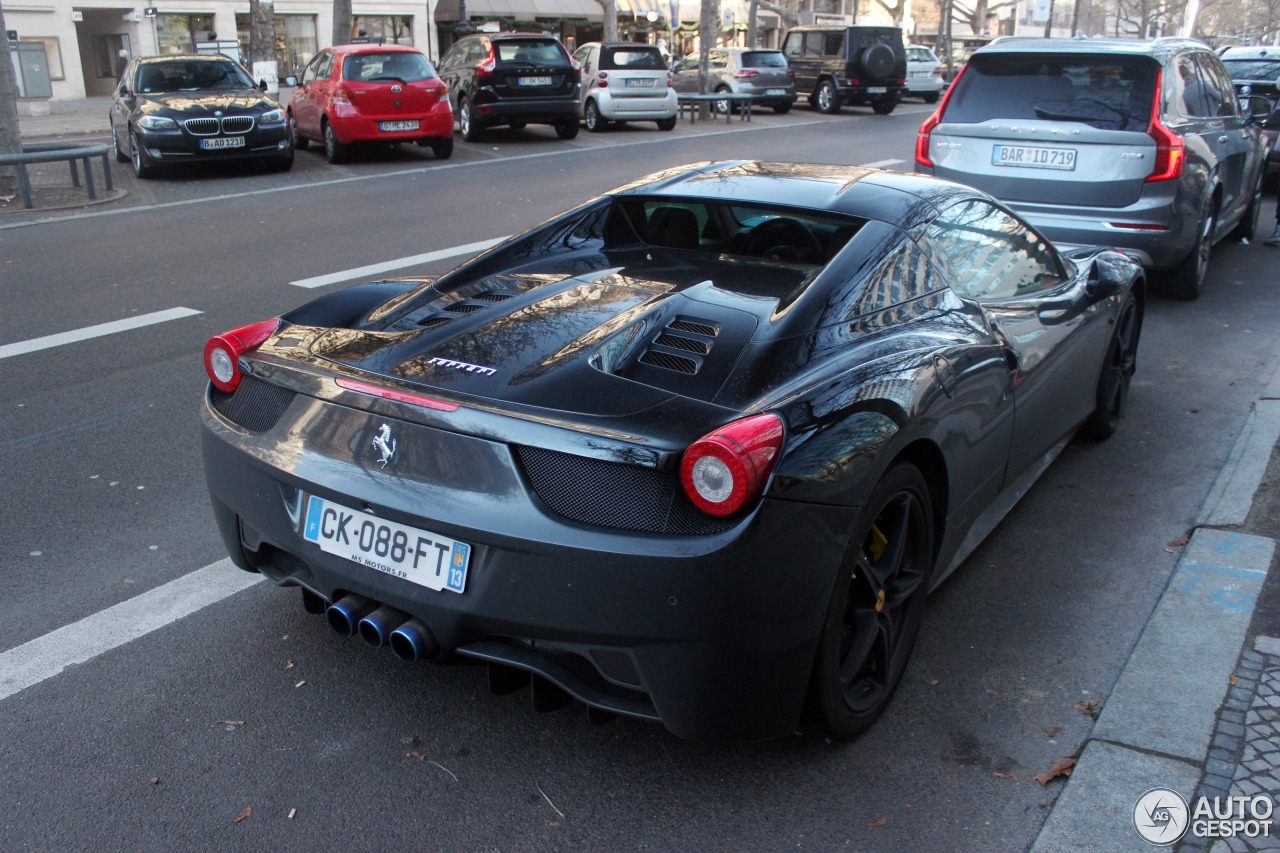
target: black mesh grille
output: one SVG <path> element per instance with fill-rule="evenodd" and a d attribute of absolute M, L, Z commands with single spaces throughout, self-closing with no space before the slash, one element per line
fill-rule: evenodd
<path fill-rule="evenodd" d="M 668 370 L 692 375 L 697 373 L 698 365 L 694 360 L 680 356 L 667 353 L 648 350 L 639 359 L 642 363 Z"/>
<path fill-rule="evenodd" d="M 679 349 L 698 354 L 707 354 L 711 348 L 706 342 L 680 336 L 663 333 L 654 341 L 658 345 Z"/>
<path fill-rule="evenodd" d="M 262 432 L 273 428 L 295 397 L 297 392 L 245 375 L 236 390 L 230 394 L 211 386 L 210 395 L 212 406 L 226 418 L 245 429 L 256 432 Z"/>
<path fill-rule="evenodd" d="M 678 319 L 669 324 L 668 328 L 675 330 L 693 333 L 713 337 L 718 334 L 718 328 L 714 326 L 702 323 L 682 319 Z"/>
<path fill-rule="evenodd" d="M 419 326 L 423 328 L 430 328 L 449 322 L 452 318 L 437 315 L 425 318 L 418 323 Z"/>
<path fill-rule="evenodd" d="M 480 310 L 485 306 L 469 303 L 461 302 L 447 306 L 444 310 L 454 313 L 465 314 Z"/>
<path fill-rule="evenodd" d="M 504 301 L 512 297 L 512 294 L 500 293 L 485 293 L 474 297 L 478 300 L 494 303 Z"/>
<path fill-rule="evenodd" d="M 675 472 L 666 473 L 640 466 L 609 462 L 527 446 L 515 446 L 516 454 L 538 497 L 554 512 L 577 522 L 628 531 L 690 535 L 707 535 L 728 529 L 734 522 L 706 515 L 693 506 L 680 487 Z"/>

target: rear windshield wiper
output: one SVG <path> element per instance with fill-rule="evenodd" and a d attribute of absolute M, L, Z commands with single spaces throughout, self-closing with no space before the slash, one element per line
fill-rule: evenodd
<path fill-rule="evenodd" d="M 398 76 L 385 75 L 383 76 L 378 76 L 369 78 L 369 81 L 395 81 L 403 83 L 407 83 L 408 81 Z"/>
<path fill-rule="evenodd" d="M 1098 100 L 1092 99 L 1077 99 L 1069 103 L 1073 106 L 1080 104 L 1092 104 L 1103 108 L 1115 114 L 1115 118 L 1096 114 L 1087 114 L 1083 112 L 1074 112 L 1066 110 L 1052 110 L 1040 105 L 1033 107 L 1036 117 L 1054 120 L 1087 122 L 1092 121 L 1116 121 L 1122 126 L 1127 123 L 1130 117 L 1129 113 L 1118 109 Z"/>

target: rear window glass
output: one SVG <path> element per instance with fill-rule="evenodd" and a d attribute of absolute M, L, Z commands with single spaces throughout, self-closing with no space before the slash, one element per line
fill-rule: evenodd
<path fill-rule="evenodd" d="M 703 252 L 715 255 L 731 255 L 809 267 L 825 265 L 848 242 L 862 224 L 862 220 L 759 206 L 701 202 L 667 198 L 623 197 L 617 201 L 641 239 L 650 245 Z"/>
<path fill-rule="evenodd" d="M 780 52 L 775 51 L 743 53 L 741 57 L 741 67 L 748 68 L 782 68 L 787 67 L 787 62 Z"/>
<path fill-rule="evenodd" d="M 567 59 L 557 41 L 537 39 L 509 40 L 495 41 L 493 44 L 499 60 L 506 62 L 550 63 L 564 63 Z"/>
<path fill-rule="evenodd" d="M 1268 60 L 1238 60 L 1226 59 L 1224 63 L 1232 79 L 1243 79 L 1275 81 L 1280 75 L 1280 61 Z"/>
<path fill-rule="evenodd" d="M 660 51 L 655 48 L 606 48 L 602 52 L 599 68 L 609 70 L 665 70 L 667 66 L 664 62 Z"/>
<path fill-rule="evenodd" d="M 425 56 L 416 53 L 396 52 L 381 52 L 350 55 L 343 60 L 343 78 L 350 81 L 390 81 L 411 82 L 434 78 L 436 76 Z"/>
<path fill-rule="evenodd" d="M 990 54 L 973 56 L 950 97 L 944 121 L 973 123 L 996 119 L 1035 119 L 1081 123 L 1100 129 L 1143 131 L 1148 127 L 1159 64 L 1143 57 L 1126 57 L 1111 55 L 1050 55 Z"/>

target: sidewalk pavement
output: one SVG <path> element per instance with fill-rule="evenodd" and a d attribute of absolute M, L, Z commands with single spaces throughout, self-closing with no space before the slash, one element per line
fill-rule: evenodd
<path fill-rule="evenodd" d="M 1270 813 L 1280 805 L 1280 640 L 1265 634 L 1280 633 L 1280 626 L 1252 617 L 1265 584 L 1273 597 L 1280 578 L 1267 579 L 1277 554 L 1275 539 L 1239 532 L 1249 518 L 1280 435 L 1280 369 L 1262 393 L 1198 517 L 1174 573 L 1099 715 L 1064 788 L 1033 846 L 1032 853 L 1071 851 L 1148 851 L 1177 844 L 1179 853 L 1240 853 L 1257 850 L 1280 850 L 1277 822 Z M 1224 824 L 1209 825 L 1203 809 L 1216 807 L 1208 819 L 1243 819 L 1232 837 L 1223 837 Z M 1138 823 L 1164 841 L 1146 842 L 1139 833 Z M 1164 808 L 1138 808 L 1138 797 Z M 1248 798 L 1235 801 L 1227 815 L 1228 797 Z M 1185 805 L 1179 816 L 1175 807 L 1179 796 Z M 1147 800 L 1153 789 L 1168 789 Z"/>
<path fill-rule="evenodd" d="M 51 114 L 40 116 L 19 116 L 19 131 L 21 139 L 32 141 L 46 138 L 109 133 L 109 113 L 111 101 L 110 97 L 91 97 L 89 98 L 49 102 Z"/>

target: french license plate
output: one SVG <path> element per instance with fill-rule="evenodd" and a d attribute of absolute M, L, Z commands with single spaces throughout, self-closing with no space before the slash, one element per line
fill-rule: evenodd
<path fill-rule="evenodd" d="M 786 94 L 786 89 L 765 89 L 765 96 L 781 96 Z"/>
<path fill-rule="evenodd" d="M 434 590 L 461 593 L 465 590 L 471 546 L 434 533 L 376 517 L 312 495 L 309 499 L 303 537 L 327 552 L 343 557 L 363 566 L 398 577 Z"/>
<path fill-rule="evenodd" d="M 207 150 L 244 147 L 246 138 L 238 136 L 236 137 L 226 137 L 206 138 L 200 140 L 201 148 Z"/>
<path fill-rule="evenodd" d="M 655 83 L 654 79 L 646 78 L 624 78 L 624 88 L 653 88 Z"/>
<path fill-rule="evenodd" d="M 419 129 L 419 120 L 397 120 L 395 121 L 384 121 L 380 123 L 380 129 L 385 132 L 402 131 L 410 131 Z"/>
<path fill-rule="evenodd" d="M 992 164 L 996 166 L 1033 168 L 1057 170 L 1075 170 L 1077 155 L 1076 149 L 1001 145 L 997 144 L 993 147 Z"/>
<path fill-rule="evenodd" d="M 869 94 L 882 94 L 887 93 L 887 87 L 867 87 L 866 92 Z"/>
<path fill-rule="evenodd" d="M 517 84 L 520 86 L 547 86 L 552 85 L 553 79 L 549 76 L 537 76 L 533 77 L 517 77 Z"/>

